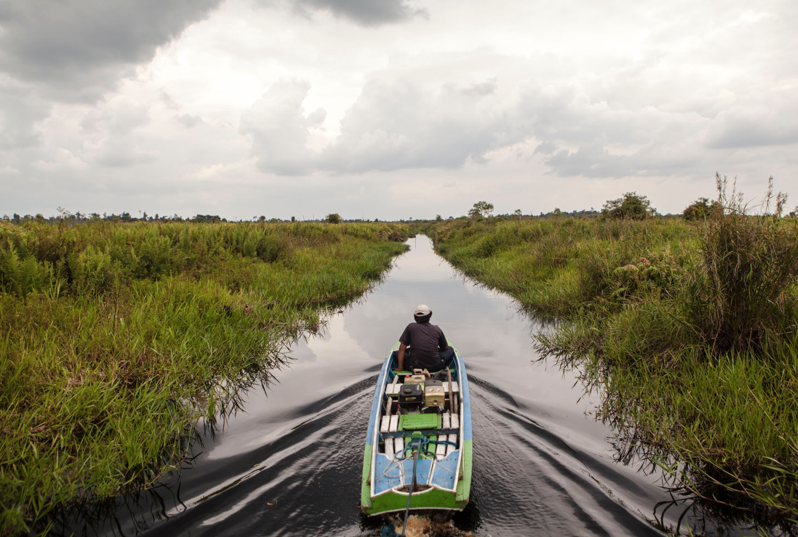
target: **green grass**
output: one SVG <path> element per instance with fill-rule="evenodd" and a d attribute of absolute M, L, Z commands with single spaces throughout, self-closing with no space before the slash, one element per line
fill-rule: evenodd
<path fill-rule="evenodd" d="M 11 533 L 46 529 L 56 510 L 97 501 L 154 483 L 163 473 L 177 467 L 186 455 L 200 417 L 213 421 L 235 398 L 236 387 L 279 364 L 280 352 L 300 333 L 318 328 L 327 303 L 363 293 L 386 271 L 393 257 L 407 249 L 400 241 L 408 234 L 404 226 L 387 224 L 176 224 L 148 223 L 116 224 L 100 222 L 75 227 L 28 223 L 21 226 L 0 223 L 0 532 Z"/>
<path fill-rule="evenodd" d="M 798 222 L 794 218 L 752 217 L 727 199 L 726 210 L 694 225 L 679 218 L 656 218 L 640 222 L 594 219 L 459 220 L 433 224 L 428 230 L 438 252 L 465 274 L 489 286 L 511 294 L 538 315 L 555 319 L 553 327 L 535 336 L 543 356 L 555 358 L 562 367 L 577 370 L 586 386 L 602 394 L 599 417 L 616 427 L 629 452 L 643 448 L 677 484 L 708 503 L 729 503 L 737 514 L 793 529 L 798 522 Z"/>
<path fill-rule="evenodd" d="M 696 251 L 698 238 L 694 228 L 677 219 L 656 219 L 645 222 L 563 218 L 559 219 L 493 220 L 459 220 L 433 225 L 429 231 L 438 252 L 468 276 L 513 295 L 540 314 L 569 317 L 586 308 L 596 308 L 601 301 L 617 306 L 643 288 L 656 289 L 660 281 L 674 276 L 685 262 L 686 252 Z"/>

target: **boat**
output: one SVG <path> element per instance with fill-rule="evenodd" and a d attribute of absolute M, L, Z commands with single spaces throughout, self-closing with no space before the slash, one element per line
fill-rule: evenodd
<path fill-rule="evenodd" d="M 395 371 L 399 343 L 397 342 L 387 357 L 380 371 L 371 409 L 365 448 L 362 477 L 361 511 L 369 516 L 400 512 L 419 514 L 460 511 L 469 503 L 472 463 L 472 436 L 470 403 L 467 376 L 462 358 L 456 348 L 450 368 L 431 374 L 425 370 Z M 419 388 L 413 385 L 422 387 L 422 400 L 418 401 Z"/>

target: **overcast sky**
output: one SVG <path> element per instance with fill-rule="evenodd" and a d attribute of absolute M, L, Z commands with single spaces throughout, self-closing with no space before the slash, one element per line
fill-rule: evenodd
<path fill-rule="evenodd" d="M 259 216 L 307 219 L 338 211 L 344 218 L 392 219 L 463 215 L 478 199 L 494 203 L 497 213 L 590 209 L 631 190 L 646 195 L 660 212 L 679 212 L 698 196 L 714 197 L 714 172 L 735 176 L 747 197 L 761 199 L 769 175 L 775 178 L 776 189 L 792 194 L 788 207 L 798 204 L 798 3 L 794 0 L 637 0 L 492 0 L 0 0 L 0 214 L 55 214 L 58 206 L 85 213 L 214 214 L 239 220 Z"/>

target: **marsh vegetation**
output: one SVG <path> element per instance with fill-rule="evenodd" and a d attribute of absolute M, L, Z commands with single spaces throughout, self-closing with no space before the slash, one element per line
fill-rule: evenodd
<path fill-rule="evenodd" d="M 329 303 L 361 294 L 380 278 L 394 257 L 408 248 L 402 243 L 409 230 L 400 224 L 219 223 L 209 224 L 149 222 L 123 223 L 97 221 L 73 225 L 65 219 L 58 224 L 29 221 L 19 225 L 0 223 L 0 532 L 46 531 L 55 511 L 99 501 L 152 484 L 183 461 L 199 421 L 213 422 L 234 398 L 237 385 L 268 373 L 278 362 L 281 350 L 297 335 L 317 329 Z"/>
<path fill-rule="evenodd" d="M 535 336 L 541 352 L 565 367 L 578 371 L 587 388 L 602 394 L 598 417 L 615 426 L 623 442 L 618 457 L 627 459 L 641 450 L 662 469 L 671 486 L 705 502 L 710 508 L 728 507 L 735 516 L 794 532 L 798 521 L 798 218 L 781 216 L 785 198 L 769 191 L 759 215 L 751 215 L 736 191 L 718 176 L 718 198 L 700 218 L 658 217 L 647 214 L 644 219 L 592 218 L 459 219 L 431 224 L 428 231 L 439 253 L 468 276 L 514 296 L 538 316 L 553 319 L 553 328 Z"/>

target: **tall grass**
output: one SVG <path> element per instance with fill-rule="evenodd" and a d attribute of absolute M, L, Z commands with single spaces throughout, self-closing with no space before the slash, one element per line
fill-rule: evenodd
<path fill-rule="evenodd" d="M 0 223 L 0 531 L 10 533 L 47 529 L 54 509 L 106 499 L 123 491 L 152 484 L 164 472 L 179 466 L 200 417 L 213 420 L 234 395 L 237 384 L 278 363 L 280 351 L 300 332 L 318 326 L 326 303 L 362 293 L 389 267 L 392 257 L 407 249 L 400 241 L 408 232 L 402 226 L 386 224 L 240 224 L 92 223 L 81 226 L 50 226 L 32 222 L 19 226 Z"/>
<path fill-rule="evenodd" d="M 663 288 L 661 284 L 675 278 L 689 260 L 687 253 L 695 251 L 699 243 L 695 229 L 678 219 L 656 219 L 643 222 L 624 220 L 609 220 L 563 218 L 559 219 L 526 219 L 521 221 L 459 220 L 434 225 L 429 232 L 437 251 L 467 275 L 495 288 L 511 293 L 539 314 L 572 317 L 581 311 L 608 306 L 616 309 L 645 290 L 655 292 Z"/>
<path fill-rule="evenodd" d="M 768 339 L 779 338 L 796 332 L 795 319 L 790 313 L 798 304 L 792 288 L 798 275 L 798 244 L 795 225 L 787 225 L 780 217 L 787 196 L 777 196 L 773 215 L 767 212 L 774 200 L 771 180 L 764 204 L 764 216 L 753 217 L 746 215 L 746 207 L 734 190 L 728 196 L 726 180 L 718 177 L 719 204 L 724 210 L 711 216 L 704 227 L 701 251 L 702 259 L 700 274 L 687 290 L 689 317 L 699 331 L 703 342 L 717 352 L 736 350 L 759 349 Z"/>
<path fill-rule="evenodd" d="M 617 427 L 622 437 L 653 450 L 669 475 L 705 501 L 731 503 L 742 513 L 761 516 L 794 532 L 798 519 L 798 299 L 798 220 L 778 216 L 784 198 L 767 196 L 771 204 L 759 215 L 751 216 L 737 193 L 726 194 L 728 185 L 718 177 L 720 211 L 713 212 L 706 220 L 691 225 L 680 218 L 658 218 L 643 222 L 591 219 L 528 219 L 520 222 L 458 221 L 435 224 L 430 231 L 438 252 L 469 276 L 515 296 L 537 313 L 558 318 L 554 328 L 535 337 L 544 356 L 552 356 L 564 367 L 578 369 L 588 389 L 598 389 L 603 396 L 598 416 Z"/>

